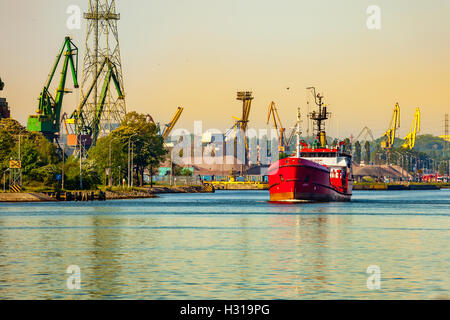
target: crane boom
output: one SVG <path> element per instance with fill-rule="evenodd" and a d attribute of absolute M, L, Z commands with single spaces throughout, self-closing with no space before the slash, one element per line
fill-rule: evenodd
<path fill-rule="evenodd" d="M 237 95 L 237 100 L 243 101 L 243 107 L 242 116 L 240 120 L 239 121 L 239 129 L 241 129 L 245 134 L 246 132 L 248 127 L 249 119 L 251 108 L 252 101 L 253 99 L 252 92 L 242 91 L 244 92 L 238 92 Z"/>
<path fill-rule="evenodd" d="M 404 139 L 405 141 L 402 147 L 406 149 L 412 150 L 414 148 L 417 134 L 420 130 L 421 117 L 420 108 L 416 108 L 416 110 L 410 132 L 408 134 Z"/>
<path fill-rule="evenodd" d="M 84 97 L 77 110 L 72 114 L 70 118 L 75 120 L 76 126 L 76 134 L 89 137 L 87 146 L 95 145 L 101 130 L 100 126 L 100 122 L 109 88 L 112 79 L 114 83 L 119 99 L 124 99 L 124 96 L 118 80 L 114 65 L 109 58 L 105 57 L 105 58 L 100 67 L 87 92 L 86 96 Z M 86 123 L 86 117 L 84 114 L 84 109 L 91 93 L 104 69 L 107 65 L 108 69 L 104 81 L 100 96 L 92 123 Z"/>
<path fill-rule="evenodd" d="M 269 107 L 267 123 L 268 125 L 270 122 L 271 116 L 273 121 L 275 129 L 276 129 L 279 142 L 279 149 L 281 152 L 285 152 L 287 148 L 287 140 L 286 136 L 285 129 L 283 126 L 276 107 L 275 102 L 272 101 Z"/>
<path fill-rule="evenodd" d="M 162 134 L 164 141 L 167 139 L 177 123 L 184 109 L 181 107 L 179 107 L 176 112 L 171 121 L 171 122 L 166 125 Z"/>
<path fill-rule="evenodd" d="M 40 132 L 52 142 L 57 142 L 58 135 L 60 130 L 60 121 L 63 99 L 65 93 L 71 93 L 65 87 L 69 65 L 71 69 L 74 87 L 79 88 L 77 77 L 78 69 L 78 49 L 72 41 L 70 37 L 66 37 L 63 44 L 62 48 L 57 56 L 54 64 L 39 98 L 39 106 L 36 114 L 29 117 L 27 125 L 28 130 L 35 132 Z M 59 83 L 57 88 L 55 98 L 49 93 L 50 87 L 59 64 L 64 55 L 64 60 Z M 73 59 L 75 55 L 76 60 Z"/>
<path fill-rule="evenodd" d="M 400 128 L 400 108 L 398 103 L 397 103 L 394 109 L 393 117 L 392 118 L 390 123 L 389 128 L 383 136 L 386 140 L 382 142 L 382 148 L 385 149 L 389 149 L 389 150 L 393 147 L 395 139 L 397 129 Z"/>

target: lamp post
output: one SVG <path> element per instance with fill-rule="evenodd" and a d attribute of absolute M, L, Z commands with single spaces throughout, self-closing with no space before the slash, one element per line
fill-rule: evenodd
<path fill-rule="evenodd" d="M 21 187 L 22 185 L 22 171 L 21 154 L 21 137 L 23 132 L 27 131 L 27 129 L 24 129 L 20 131 L 19 136 L 19 163 L 20 167 L 19 172 L 19 183 Z"/>
<path fill-rule="evenodd" d="M 112 143 L 113 141 L 118 139 L 117 136 L 116 138 L 112 138 L 109 143 L 109 185 L 110 189 L 112 186 L 112 153 L 111 149 L 112 147 Z M 120 183 L 120 180 L 119 181 Z"/>
<path fill-rule="evenodd" d="M 119 166 L 119 181 L 118 179 L 119 183 L 119 189 L 122 183 L 121 178 L 121 166 Z"/>
<path fill-rule="evenodd" d="M 133 176 L 134 170 L 133 171 L 134 167 L 134 142 L 132 142 L 131 145 L 131 188 L 133 188 L 134 180 Z"/>
<path fill-rule="evenodd" d="M 80 159 L 79 157 L 80 164 L 79 162 L 80 170 L 80 190 L 83 190 L 83 186 L 82 171 L 82 159 L 83 149 L 85 149 L 85 144 L 86 140 L 84 138 L 83 140 L 81 134 L 79 139 L 80 149 Z"/>
<path fill-rule="evenodd" d="M 80 190 L 84 189 L 83 188 L 82 177 L 82 147 L 81 134 L 80 136 L 79 143 L 80 147 L 79 164 L 80 183 Z"/>
<path fill-rule="evenodd" d="M 6 172 L 10 171 L 9 167 L 8 169 L 5 170 L 3 174 L 3 192 L 6 192 Z"/>
<path fill-rule="evenodd" d="M 61 189 L 64 190 L 65 184 L 64 186 L 65 181 L 64 177 L 65 173 L 65 142 L 63 145 L 63 155 L 62 172 L 62 184 Z"/>
<path fill-rule="evenodd" d="M 132 177 L 132 172 L 131 175 L 130 174 L 130 170 L 133 168 L 130 168 L 130 146 L 131 140 L 134 136 L 138 135 L 138 133 L 134 133 L 136 134 L 131 135 L 128 140 L 128 170 L 127 174 L 128 178 L 128 188 L 130 188 L 130 176 Z"/>

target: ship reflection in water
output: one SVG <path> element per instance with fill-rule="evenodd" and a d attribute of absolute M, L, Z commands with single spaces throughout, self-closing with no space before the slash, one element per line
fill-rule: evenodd
<path fill-rule="evenodd" d="M 0 204 L 0 299 L 420 299 L 449 298 L 450 281 L 448 275 L 450 256 L 448 248 L 450 191 L 405 192 L 356 192 L 351 203 L 306 203 L 282 205 L 267 202 L 268 192 L 219 192 L 215 194 L 165 195 L 158 199 L 79 204 Z M 381 268 L 381 290 L 368 290 L 366 268 L 375 264 Z M 69 275 L 65 271 L 72 264 L 81 268 L 81 290 L 68 290 L 66 284 Z"/>

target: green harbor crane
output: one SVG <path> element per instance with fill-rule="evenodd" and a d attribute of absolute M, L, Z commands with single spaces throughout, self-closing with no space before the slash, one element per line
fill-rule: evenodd
<path fill-rule="evenodd" d="M 71 91 L 65 89 L 68 69 L 70 63 L 74 87 L 78 88 L 77 74 L 78 72 L 78 49 L 72 41 L 70 37 L 66 37 L 63 44 L 62 48 L 57 56 L 46 83 L 39 97 L 39 106 L 36 115 L 31 115 L 28 120 L 27 127 L 29 131 L 42 133 L 47 139 L 53 143 L 58 143 L 60 128 L 60 121 L 63 99 L 65 93 L 71 93 Z M 57 88 L 55 97 L 52 96 L 49 90 L 59 64 L 64 56 L 64 59 L 59 84 Z"/>
<path fill-rule="evenodd" d="M 75 124 L 75 140 L 79 143 L 82 138 L 87 148 L 96 144 L 98 138 L 101 130 L 101 119 L 104 108 L 104 106 L 108 93 L 111 80 L 113 81 L 118 94 L 119 99 L 124 99 L 124 95 L 119 82 L 115 65 L 113 63 L 109 58 L 105 57 L 103 62 L 100 67 L 88 90 L 86 95 L 81 102 L 77 110 L 70 116 L 69 123 Z M 89 124 L 85 112 L 85 106 L 97 82 L 105 67 L 107 67 L 106 74 L 101 93 L 97 105 L 93 119 Z"/>

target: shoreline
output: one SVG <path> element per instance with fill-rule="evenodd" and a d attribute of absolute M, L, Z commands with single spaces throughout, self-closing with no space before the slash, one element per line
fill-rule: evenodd
<path fill-rule="evenodd" d="M 64 202 L 68 201 L 73 202 L 101 201 L 118 200 L 146 199 L 157 198 L 159 194 L 179 194 L 214 193 L 215 189 L 207 185 L 203 186 L 195 186 L 165 187 L 141 188 L 138 190 L 119 190 L 107 191 L 105 192 L 100 190 L 94 191 L 76 191 L 64 193 L 48 192 L 0 193 L 0 203 L 24 203 L 47 202 Z"/>
<path fill-rule="evenodd" d="M 357 184 L 353 185 L 353 191 L 419 191 L 434 190 L 449 189 L 450 185 L 446 184 L 398 184 L 376 183 L 366 183 L 364 184 Z"/>

